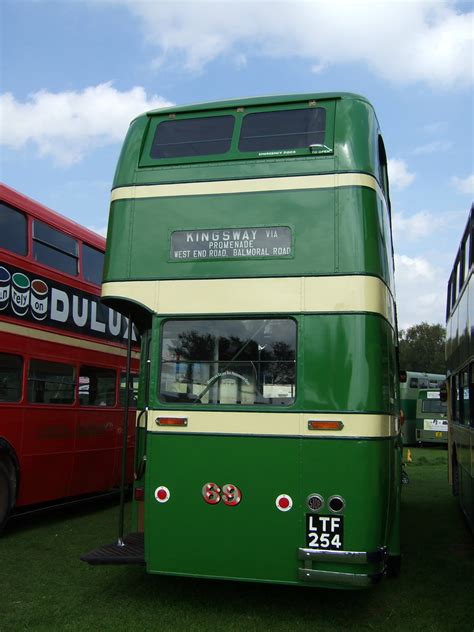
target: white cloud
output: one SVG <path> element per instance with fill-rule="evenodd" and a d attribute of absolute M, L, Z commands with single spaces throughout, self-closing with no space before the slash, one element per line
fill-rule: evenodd
<path fill-rule="evenodd" d="M 400 190 L 405 188 L 411 184 L 415 178 L 415 174 L 410 172 L 404 160 L 398 159 L 388 159 L 388 171 L 390 186 Z"/>
<path fill-rule="evenodd" d="M 347 63 L 362 63 L 383 78 L 402 84 L 425 82 L 438 88 L 468 86 L 473 80 L 473 12 L 463 12 L 450 0 L 396 0 L 353 2 L 346 0 L 296 0 L 291 3 L 271 0 L 227 0 L 211 1 L 195 0 L 140 2 L 129 0 L 107 0 L 126 5 L 141 22 L 148 43 L 157 48 L 159 61 L 179 62 L 189 71 L 200 71 L 205 65 L 218 57 L 238 51 L 276 58 L 296 57 L 307 60 L 316 72 L 325 66 Z"/>
<path fill-rule="evenodd" d="M 445 141 L 437 140 L 417 147 L 413 150 L 413 154 L 418 155 L 423 155 L 446 151 L 452 147 L 452 143 L 449 141 Z"/>
<path fill-rule="evenodd" d="M 454 185 L 459 192 L 467 194 L 474 195 L 474 173 L 469 176 L 463 179 L 458 177 L 452 177 L 452 181 Z"/>
<path fill-rule="evenodd" d="M 398 212 L 393 214 L 393 225 L 394 239 L 395 243 L 405 241 L 415 241 L 419 239 L 424 239 L 446 224 L 446 220 L 442 217 L 438 217 L 427 211 L 421 211 L 410 216 L 406 216 L 403 212 Z"/>
<path fill-rule="evenodd" d="M 412 257 L 395 254 L 395 276 L 397 295 L 397 302 L 399 322 L 399 328 L 404 329 L 415 324 L 425 321 L 431 323 L 439 323 L 444 324 L 445 318 L 445 301 L 446 275 L 442 269 L 434 266 L 424 257 Z"/>
<path fill-rule="evenodd" d="M 51 156 L 57 163 L 66 166 L 79 162 L 89 151 L 114 143 L 120 143 L 124 138 L 130 121 L 142 112 L 171 104 L 159 96 L 147 97 L 143 88 L 135 87 L 128 91 L 121 92 L 112 87 L 111 82 L 95 86 L 89 87 L 80 92 L 72 92 L 52 93 L 44 90 L 33 94 L 24 102 L 17 101 L 11 93 L 6 93 L 0 96 L 0 108 L 2 112 L 2 125 L 0 143 L 14 149 L 20 149 L 30 142 L 36 145 L 40 157 Z"/>

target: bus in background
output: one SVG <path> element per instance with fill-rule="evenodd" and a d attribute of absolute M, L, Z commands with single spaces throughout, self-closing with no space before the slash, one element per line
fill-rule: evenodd
<path fill-rule="evenodd" d="M 474 531 L 474 357 L 474 285 L 472 268 L 474 260 L 474 203 L 471 207 L 467 223 L 448 283 L 447 300 L 446 354 L 448 378 L 447 382 L 448 414 L 449 479 L 454 495 L 458 496 L 460 505 L 472 530 Z"/>
<path fill-rule="evenodd" d="M 0 529 L 12 512 L 62 499 L 107 491 L 119 484 L 121 476 L 121 461 L 123 401 L 125 391 L 126 344 L 128 323 L 123 316 L 100 303 L 100 291 L 105 245 L 103 238 L 2 184 L 0 188 Z M 127 441 L 129 454 L 134 451 L 134 430 L 132 425 Z M 137 348 L 131 365 L 138 371 Z M 133 457 L 129 465 L 128 480 L 133 476 Z"/>
<path fill-rule="evenodd" d="M 446 402 L 440 399 L 440 389 L 420 389 L 418 393 L 418 398 L 416 408 L 416 442 L 421 445 L 425 443 L 447 444 L 448 433 L 447 408 Z"/>
<path fill-rule="evenodd" d="M 148 572 L 155 573 L 332 587 L 365 587 L 379 580 L 387 571 L 397 574 L 400 560 L 399 521 L 401 470 L 397 341 L 393 278 L 393 257 L 386 155 L 373 107 L 362 97 L 346 94 L 315 94 L 244 99 L 157 110 L 138 117 L 131 125 L 120 158 L 113 187 L 102 298 L 111 307 L 130 313 L 144 335 L 139 404 L 134 526 L 123 547 L 108 546 L 81 557 L 91 563 L 145 563 Z"/>
<path fill-rule="evenodd" d="M 417 408 L 418 397 L 420 389 L 439 388 L 446 379 L 446 375 L 423 372 L 406 371 L 402 370 L 400 373 L 400 407 L 404 414 L 404 422 L 402 426 L 402 436 L 404 445 L 415 445 L 417 442 L 416 430 Z"/>

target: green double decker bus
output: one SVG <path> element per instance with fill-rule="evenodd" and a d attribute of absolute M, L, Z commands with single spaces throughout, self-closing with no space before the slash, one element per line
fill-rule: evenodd
<path fill-rule="evenodd" d="M 467 224 L 455 260 L 448 284 L 447 304 L 446 344 L 448 415 L 449 480 L 452 486 L 453 495 L 457 496 L 470 528 L 474 533 L 474 328 L 474 284 L 473 275 L 474 253 L 474 203 L 470 209 Z"/>
<path fill-rule="evenodd" d="M 366 98 L 350 94 L 305 94 L 236 100 L 162 109 L 143 114 L 132 122 L 121 153 L 112 191 L 103 292 L 104 303 L 131 317 L 142 333 L 142 347 L 132 532 L 116 545 L 107 546 L 82 557 L 90 563 L 142 563 L 149 573 L 333 587 L 365 587 L 398 570 L 400 561 L 399 529 L 401 465 L 396 313 L 394 299 L 392 241 L 386 155 L 375 112 Z"/>
<path fill-rule="evenodd" d="M 416 442 L 421 445 L 425 443 L 436 444 L 447 444 L 448 436 L 447 406 L 446 401 L 442 401 L 439 389 L 420 389 L 418 393 L 418 398 L 416 406 Z"/>
<path fill-rule="evenodd" d="M 417 429 L 417 409 L 419 396 L 421 389 L 439 388 L 445 382 L 446 376 L 441 374 L 422 372 L 408 371 L 402 370 L 400 373 L 400 406 L 404 416 L 404 421 L 402 425 L 402 437 L 404 445 L 415 445 L 419 440 Z"/>

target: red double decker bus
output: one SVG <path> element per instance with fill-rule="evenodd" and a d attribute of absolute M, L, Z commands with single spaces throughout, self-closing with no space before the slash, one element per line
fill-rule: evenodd
<path fill-rule="evenodd" d="M 138 355 L 137 346 L 133 347 L 128 394 L 126 386 L 126 344 L 129 324 L 126 318 L 101 304 L 99 299 L 104 259 L 105 239 L 4 185 L 0 185 L 0 530 L 12 511 L 28 506 L 107 491 L 120 484 L 122 459 L 124 403 L 127 397 L 133 409 Z M 127 478 L 131 480 L 133 466 L 134 424 L 129 422 L 127 436 Z"/>

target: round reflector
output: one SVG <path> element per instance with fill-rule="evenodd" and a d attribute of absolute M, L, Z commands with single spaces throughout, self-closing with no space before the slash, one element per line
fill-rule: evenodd
<path fill-rule="evenodd" d="M 154 495 L 157 502 L 164 503 L 168 501 L 170 497 L 170 492 L 168 488 L 164 486 L 160 486 L 156 488 Z"/>
<path fill-rule="evenodd" d="M 284 512 L 288 511 L 292 508 L 293 502 L 291 497 L 285 494 L 282 494 L 277 497 L 275 502 L 276 506 L 279 510 Z"/>

